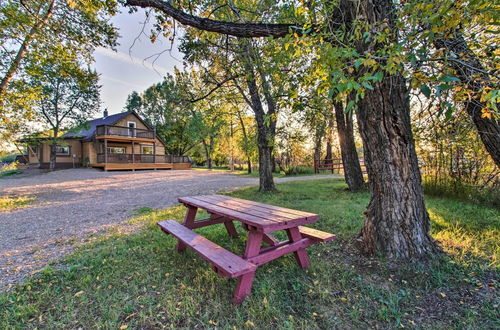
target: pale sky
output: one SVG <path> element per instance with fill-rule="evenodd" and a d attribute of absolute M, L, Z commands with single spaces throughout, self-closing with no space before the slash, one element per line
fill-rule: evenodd
<path fill-rule="evenodd" d="M 137 13 L 129 14 L 126 8 L 122 8 L 120 13 L 112 19 L 113 23 L 119 30 L 120 38 L 118 39 L 119 45 L 116 52 L 109 49 L 100 48 L 96 50 L 94 67 L 100 75 L 102 110 L 107 107 L 110 114 L 121 112 L 125 104 L 127 96 L 133 91 L 141 92 L 154 83 L 162 81 L 162 77 L 168 72 L 173 72 L 174 66 L 182 68 L 182 55 L 177 48 L 178 42 L 175 43 L 171 52 L 167 51 L 171 48 L 169 40 L 160 36 L 153 45 L 148 37 L 153 24 L 147 25 L 144 30 L 145 35 L 141 35 L 142 23 L 146 20 L 145 10 L 139 9 Z M 154 57 L 146 60 L 147 57 L 157 54 L 165 51 L 153 65 Z M 134 46 L 132 47 L 135 37 L 139 37 Z"/>

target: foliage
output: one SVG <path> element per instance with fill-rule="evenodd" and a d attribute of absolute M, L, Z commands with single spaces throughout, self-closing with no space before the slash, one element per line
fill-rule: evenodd
<path fill-rule="evenodd" d="M 125 108 L 137 110 L 145 119 L 151 125 L 156 128 L 156 133 L 163 139 L 166 144 L 167 153 L 178 155 L 184 155 L 197 144 L 199 129 L 198 131 L 199 124 L 192 112 L 191 105 L 187 104 L 182 98 L 184 85 L 181 86 L 179 77 L 181 73 L 177 69 L 174 75 L 167 74 L 162 82 L 153 85 L 148 88 L 140 95 L 134 91 L 128 98 Z"/>
<path fill-rule="evenodd" d="M 44 62 L 50 61 L 54 63 L 72 61 L 76 58 L 80 62 L 89 65 L 93 60 L 93 53 L 96 47 L 116 47 L 117 32 L 110 22 L 110 17 L 116 14 L 117 4 L 115 0 L 74 0 L 70 1 L 62 0 L 30 0 L 26 1 L 3 1 L 0 5 L 0 74 L 2 85 L 5 81 L 5 89 L 0 90 L 0 132 L 2 136 L 11 138 L 23 127 L 22 120 L 33 120 L 33 109 L 43 96 L 41 89 L 32 87 L 30 80 L 35 76 L 44 75 L 40 70 Z M 13 76 L 9 81 L 11 72 Z"/>
<path fill-rule="evenodd" d="M 30 81 L 33 87 L 41 90 L 41 99 L 37 103 L 35 108 L 39 119 L 42 120 L 46 127 L 52 129 L 52 137 L 57 138 L 62 128 L 68 128 L 82 123 L 98 111 L 100 103 L 98 79 L 98 74 L 87 69 L 81 68 L 76 59 L 72 59 L 67 62 L 54 62 L 50 59 L 42 62 L 38 68 L 38 72 Z"/>
<path fill-rule="evenodd" d="M 429 194 L 440 195 L 476 202 L 491 206 L 500 206 L 500 172 L 486 151 L 470 121 L 460 111 L 455 113 L 447 119 L 439 118 L 439 108 L 425 103 L 423 109 L 413 113 L 413 125 L 425 192 Z M 422 104 L 416 99 L 414 109 L 418 109 Z"/>
<path fill-rule="evenodd" d="M 498 319 L 497 296 L 498 258 L 499 210 L 442 198 L 428 197 L 427 202 L 432 221 L 432 233 L 441 243 L 448 255 L 431 260 L 427 265 L 394 265 L 379 259 L 369 259 L 356 255 L 351 244 L 363 224 L 362 212 L 369 199 L 368 193 L 353 193 L 346 191 L 346 185 L 337 179 L 280 184 L 278 193 L 259 194 L 254 187 L 232 192 L 234 196 L 306 211 L 320 213 L 320 220 L 312 227 L 337 234 L 337 240 L 308 248 L 312 266 L 306 272 L 298 267 L 292 254 L 259 267 L 251 294 L 240 308 L 229 303 L 236 281 L 219 277 L 194 251 L 174 252 L 176 241 L 159 230 L 154 223 L 165 218 L 181 220 L 186 209 L 180 206 L 162 210 L 138 209 L 139 217 L 129 221 L 135 224 L 143 224 L 143 230 L 130 234 L 110 232 L 111 236 L 81 247 L 61 263 L 50 265 L 11 291 L 0 294 L 0 323 L 7 327 L 68 328 L 76 325 L 85 328 L 104 327 L 108 328 L 193 327 L 248 328 L 387 328 L 404 327 L 429 329 L 453 326 L 468 328 L 494 328 Z M 230 239 L 221 224 L 197 230 L 203 235 L 227 248 L 242 254 L 246 234 L 237 226 L 242 238 Z"/>

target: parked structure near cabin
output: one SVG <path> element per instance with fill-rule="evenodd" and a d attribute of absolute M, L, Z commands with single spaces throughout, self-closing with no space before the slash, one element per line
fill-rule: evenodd
<path fill-rule="evenodd" d="M 108 115 L 106 110 L 103 117 L 89 121 L 84 129 L 77 132 L 68 132 L 60 137 L 61 141 L 57 148 L 56 168 L 66 168 L 86 166 L 100 168 L 106 170 L 164 169 L 190 169 L 191 165 L 189 157 L 166 155 L 165 150 L 165 143 L 156 135 L 154 130 L 134 111 L 124 112 L 112 115 Z M 39 138 L 36 144 L 31 143 L 27 144 L 28 154 L 28 161 L 31 166 L 38 166 L 42 168 L 49 168 L 51 138 Z M 21 140 L 22 143 L 29 140 Z"/>

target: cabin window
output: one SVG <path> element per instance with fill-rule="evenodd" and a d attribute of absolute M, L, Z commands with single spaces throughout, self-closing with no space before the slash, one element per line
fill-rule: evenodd
<path fill-rule="evenodd" d="M 125 154 L 125 147 L 108 147 L 108 153 L 117 154 Z"/>
<path fill-rule="evenodd" d="M 32 152 L 34 155 L 38 155 L 39 151 L 39 146 L 32 146 L 30 147 Z"/>
<path fill-rule="evenodd" d="M 63 156 L 69 156 L 70 152 L 70 147 L 68 146 L 63 146 L 57 145 L 56 148 L 56 155 Z"/>
<path fill-rule="evenodd" d="M 129 134 L 127 135 L 134 137 L 136 136 L 136 122 L 132 122 L 131 121 L 127 122 L 127 123 Z"/>
<path fill-rule="evenodd" d="M 153 146 L 141 146 L 141 153 L 147 155 L 153 155 Z"/>

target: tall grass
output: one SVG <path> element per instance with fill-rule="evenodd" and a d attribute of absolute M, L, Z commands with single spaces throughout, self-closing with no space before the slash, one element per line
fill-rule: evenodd
<path fill-rule="evenodd" d="M 482 185 L 476 185 L 450 178 L 442 178 L 439 180 L 424 176 L 423 179 L 423 185 L 426 196 L 427 195 L 442 197 L 448 197 L 459 200 L 497 208 L 500 208 L 500 187 L 498 184 Z"/>

